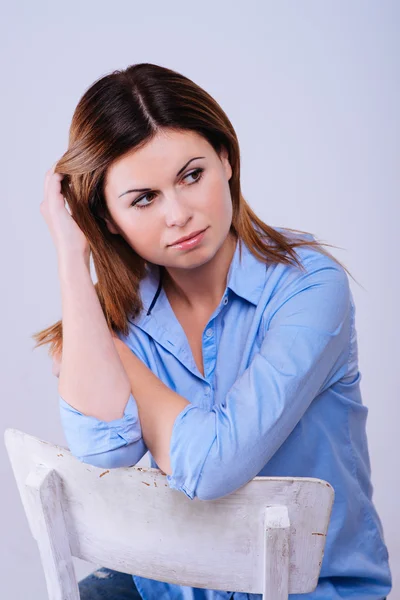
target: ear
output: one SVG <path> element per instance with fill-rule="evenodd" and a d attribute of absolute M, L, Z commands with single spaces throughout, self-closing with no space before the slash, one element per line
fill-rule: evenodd
<path fill-rule="evenodd" d="M 229 181 L 232 175 L 232 169 L 229 161 L 229 157 L 228 152 L 225 147 L 223 147 L 220 153 L 220 158 L 223 164 L 225 171 L 227 179 Z"/>
<path fill-rule="evenodd" d="M 104 219 L 106 223 L 106 225 L 109 231 L 114 234 L 119 234 L 119 232 L 115 226 L 110 220 L 106 219 Z"/>

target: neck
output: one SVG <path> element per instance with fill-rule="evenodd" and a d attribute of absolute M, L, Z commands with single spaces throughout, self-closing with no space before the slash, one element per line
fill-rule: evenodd
<path fill-rule="evenodd" d="M 177 301 L 188 309 L 192 310 L 209 312 L 213 310 L 220 302 L 226 287 L 227 277 L 232 259 L 235 251 L 237 241 L 235 236 L 230 232 L 224 242 L 212 259 L 203 265 L 193 269 L 185 269 L 165 268 L 163 283 L 163 287 L 167 296 L 170 301 Z"/>

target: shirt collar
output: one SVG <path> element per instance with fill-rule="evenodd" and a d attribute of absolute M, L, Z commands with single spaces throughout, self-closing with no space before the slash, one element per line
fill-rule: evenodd
<path fill-rule="evenodd" d="M 242 255 L 240 258 L 240 244 L 238 240 L 235 251 L 232 259 L 227 278 L 227 288 L 231 289 L 235 294 L 243 298 L 253 304 L 257 305 L 265 285 L 267 265 L 259 259 L 253 255 L 248 246 L 241 240 Z"/>
<path fill-rule="evenodd" d="M 238 240 L 227 276 L 227 287 L 237 295 L 241 297 L 255 305 L 257 305 L 263 289 L 265 285 L 267 265 L 259 259 L 253 255 L 242 239 L 242 255 L 240 258 L 240 244 Z M 148 264 L 147 273 L 140 283 L 140 293 L 143 304 L 143 317 L 148 316 L 157 310 L 157 302 L 161 289 L 162 281 L 160 281 L 160 275 L 161 271 L 158 265 Z"/>

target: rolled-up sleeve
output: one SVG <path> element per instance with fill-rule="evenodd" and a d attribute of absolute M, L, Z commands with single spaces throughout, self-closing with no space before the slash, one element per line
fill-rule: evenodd
<path fill-rule="evenodd" d="M 309 262 L 305 272 L 298 276 L 280 292 L 281 297 L 269 319 L 261 346 L 249 365 L 229 390 L 223 402 L 208 411 L 190 404 L 175 419 L 170 445 L 171 475 L 166 476 L 170 487 L 182 491 L 191 499 L 195 497 L 206 500 L 222 497 L 241 487 L 257 475 L 293 430 L 314 398 L 346 371 L 348 354 L 350 349 L 351 297 L 348 278 L 343 268 L 328 257 L 321 255 Z"/>
<path fill-rule="evenodd" d="M 143 440 L 136 401 L 131 393 L 121 418 L 107 422 L 82 413 L 70 405 L 59 394 L 59 405 L 62 428 L 71 452 L 80 461 L 104 468 L 115 468 L 135 465 L 147 452 L 147 448 Z"/>

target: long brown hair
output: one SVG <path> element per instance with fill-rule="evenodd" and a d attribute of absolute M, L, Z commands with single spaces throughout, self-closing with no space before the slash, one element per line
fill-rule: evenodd
<path fill-rule="evenodd" d="M 265 262 L 294 264 L 303 267 L 295 251 L 295 247 L 310 246 L 338 261 L 322 247 L 322 242 L 280 232 L 264 223 L 253 211 L 242 195 L 240 184 L 240 153 L 238 140 L 232 124 L 218 103 L 204 90 L 188 78 L 173 70 L 150 63 L 133 64 L 124 70 L 117 70 L 95 81 L 81 98 L 74 112 L 69 133 L 68 149 L 56 164 L 55 171 L 64 175 L 61 185 L 62 193 L 76 222 L 88 239 L 97 277 L 95 288 L 109 329 L 127 336 L 129 319 L 139 314 L 143 308 L 139 290 L 140 281 L 146 274 L 146 263 L 120 235 L 111 234 L 106 225 L 105 218 L 113 222 L 104 198 L 104 185 L 108 167 L 125 154 L 146 144 L 162 129 L 171 129 L 179 131 L 191 130 L 203 136 L 218 154 L 224 147 L 228 152 L 232 173 L 229 183 L 233 207 L 231 231 L 239 241 L 245 243 L 256 257 Z M 32 336 L 36 343 L 35 347 L 50 343 L 49 355 L 62 353 L 62 319 L 54 324 Z M 287 228 L 288 232 L 306 233 Z"/>

